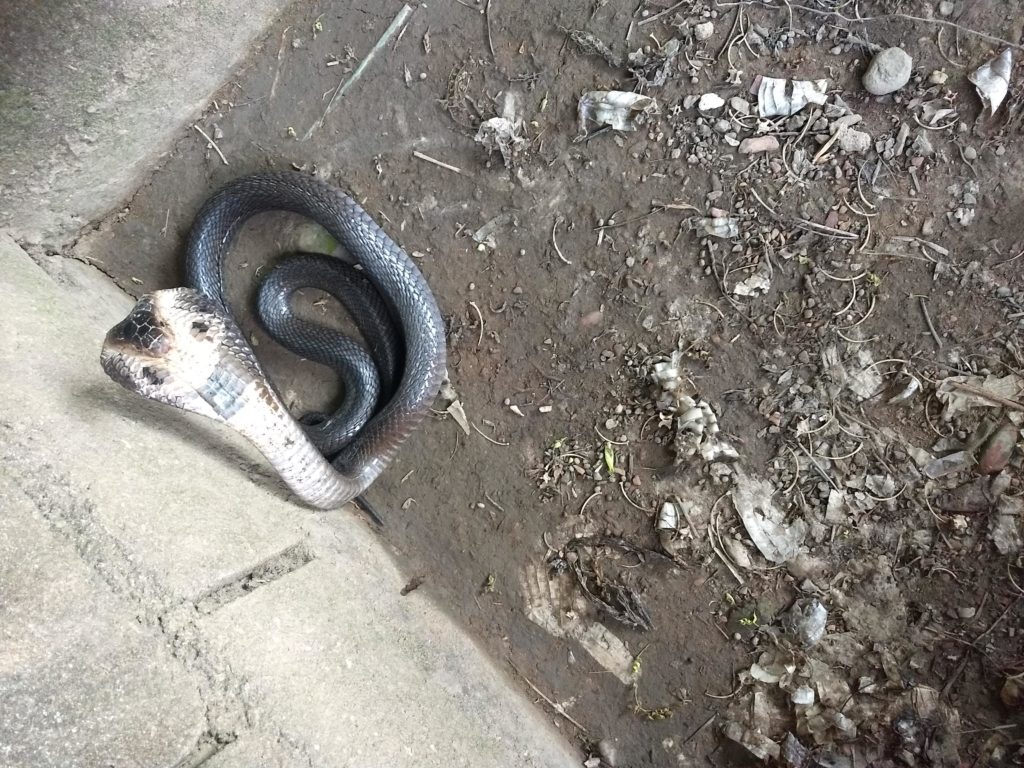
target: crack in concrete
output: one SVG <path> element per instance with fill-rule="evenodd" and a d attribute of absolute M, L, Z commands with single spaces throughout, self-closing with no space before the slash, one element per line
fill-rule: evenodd
<path fill-rule="evenodd" d="M 138 622 L 160 633 L 173 657 L 192 675 L 205 708 L 206 730 L 188 756 L 180 763 L 180 768 L 194 768 L 254 727 L 260 697 L 245 677 L 233 672 L 231 664 L 212 645 L 199 628 L 198 619 L 220 607 L 289 574 L 314 560 L 306 544 L 293 545 L 197 600 L 178 600 L 160 585 L 158 576 L 141 564 L 98 520 L 93 504 L 77 493 L 68 479 L 53 465 L 37 461 L 37 452 L 15 443 L 9 424 L 0 424 L 7 428 L 0 460 L 15 483 L 32 501 L 55 535 L 72 546 L 83 562 L 92 569 L 109 588 L 135 608 Z"/>
<path fill-rule="evenodd" d="M 262 586 L 273 582 L 297 570 L 312 561 L 314 557 L 306 545 L 300 543 L 287 548 L 277 555 L 265 560 L 252 570 L 213 590 L 195 602 L 195 607 L 199 614 L 206 615 L 229 603 L 241 598 Z"/>

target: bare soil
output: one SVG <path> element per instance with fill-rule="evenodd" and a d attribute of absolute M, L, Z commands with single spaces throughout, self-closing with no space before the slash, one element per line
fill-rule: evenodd
<path fill-rule="evenodd" d="M 912 458 L 942 437 L 964 441 L 998 410 L 979 408 L 946 424 L 935 386 L 953 375 L 1020 375 L 1024 292 L 1024 150 L 1016 128 L 1017 86 L 1000 116 L 989 120 L 965 74 L 1002 48 L 934 18 L 1019 43 L 1024 16 L 996 0 L 956 4 L 952 17 L 938 17 L 938 2 L 808 3 L 808 7 L 689 3 L 642 25 L 669 2 L 438 0 L 422 5 L 308 142 L 300 139 L 400 8 L 399 2 L 314 2 L 296 1 L 196 125 L 214 139 L 227 164 L 190 128 L 123 209 L 84 233 L 68 255 L 95 263 L 132 294 L 183 284 L 182 248 L 196 210 L 218 186 L 248 171 L 299 168 L 346 188 L 419 262 L 449 323 L 450 378 L 475 429 L 467 434 L 441 409 L 415 434 L 368 496 L 387 520 L 381 535 L 406 563 L 410 579 L 437 598 L 574 741 L 620 766 L 729 765 L 754 759 L 721 732 L 753 699 L 740 674 L 776 644 L 778 619 L 798 596 L 816 595 L 830 610 L 828 634 L 853 642 L 854 657 L 832 648 L 826 664 L 856 684 L 889 650 L 901 677 L 879 701 L 928 685 L 959 713 L 959 759 L 966 765 L 996 764 L 1018 755 L 1024 717 L 999 697 L 1008 678 L 1024 671 L 1020 554 L 993 548 L 991 478 L 973 469 L 928 482 Z M 685 97 L 712 92 L 757 103 L 748 90 L 755 75 L 827 79 L 876 142 L 911 127 L 906 151 L 895 156 L 821 149 L 829 130 L 805 111 L 768 127 L 788 152 L 744 155 L 724 140 L 718 119 L 738 120 L 740 139 L 753 134 L 759 120 L 725 109 L 701 114 Z M 577 142 L 577 101 L 584 91 L 635 88 L 626 68 L 579 50 L 565 30 L 586 30 L 620 55 L 680 37 L 684 48 L 663 85 L 647 88 L 660 113 L 636 132 L 599 132 Z M 622 583 L 643 602 L 653 626 L 644 632 L 596 611 L 568 572 L 550 576 L 557 620 L 603 627 L 638 661 L 631 684 L 576 639 L 557 637 L 529 617 L 537 574 L 574 561 L 591 567 L 598 583 Z M 694 399 L 708 402 L 740 459 L 724 468 L 677 455 L 673 423 L 660 421 L 649 374 L 676 351 Z M 730 500 L 737 469 L 775 484 L 779 509 L 810 524 L 800 566 L 771 564 L 752 546 Z M 249 319 L 258 352 L 299 413 L 331 403 L 337 386 L 331 373 L 276 348 Z M 274 213 L 248 224 L 228 266 L 232 294 L 248 307 L 260 266 L 277 254 L 292 217 Z M 914 81 L 896 96 L 872 97 L 859 85 L 873 45 L 902 46 L 914 57 Z M 507 164 L 473 140 L 480 121 L 498 114 L 506 91 L 516 92 L 527 145 Z M 928 765 L 950 759 L 910 747 L 889 715 L 865 719 L 854 742 L 876 759 Z M 658 509 L 675 497 L 693 502 L 698 521 L 684 528 L 674 560 L 663 556 L 655 526 Z M 716 208 L 738 219 L 741 236 L 722 241 L 688 225 Z M 886 391 L 854 396 L 838 372 L 876 372 Z M 769 264 L 768 293 L 740 297 L 733 286 Z M 610 543 L 571 551 L 580 535 L 619 538 L 645 551 L 625 556 Z M 1020 445 L 1001 474 L 1009 498 L 1022 494 Z M 828 497 L 842 486 L 853 500 L 844 518 L 825 514 Z M 921 104 L 944 99 L 955 112 L 927 127 Z M 717 534 L 737 563 L 741 584 L 707 542 Z M 967 488 L 989 499 L 973 506 L 940 501 Z M 915 375 L 922 391 L 905 403 L 887 403 Z M 471 235 L 502 214 L 488 246 Z M 711 38 L 698 42 L 692 25 L 712 21 Z M 544 487 L 544 467 L 573 473 Z M 950 79 L 932 90 L 927 78 L 940 68 Z M 414 156 L 414 150 L 461 170 L 457 173 Z M 909 148 L 920 132 L 934 152 Z M 841 15 L 885 18 L 849 24 Z M 316 305 L 316 317 L 333 316 L 332 306 Z M 550 708 L 557 702 L 582 729 Z M 966 226 L 952 212 L 971 209 Z"/>

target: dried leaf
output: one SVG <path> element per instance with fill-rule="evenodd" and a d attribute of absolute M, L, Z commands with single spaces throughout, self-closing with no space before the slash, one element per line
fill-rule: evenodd
<path fill-rule="evenodd" d="M 775 490 L 770 482 L 752 479 L 741 472 L 736 472 L 736 487 L 730 492 L 733 503 L 752 541 L 765 558 L 773 563 L 782 564 L 796 556 L 807 531 L 807 524 L 802 518 L 787 524 L 784 514 L 774 506 L 773 497 Z"/>
<path fill-rule="evenodd" d="M 466 435 L 470 434 L 469 424 L 463 407 L 460 400 L 455 400 L 445 409 L 460 426 Z"/>
<path fill-rule="evenodd" d="M 997 57 L 987 62 L 973 72 L 968 75 L 968 79 L 974 84 L 979 95 L 985 106 L 989 108 L 990 115 L 994 115 L 1004 100 L 1009 90 L 1009 82 L 1012 66 L 1012 50 L 1007 48 Z"/>
<path fill-rule="evenodd" d="M 1018 553 L 1024 546 L 1024 539 L 1022 539 L 1021 524 L 1024 513 L 1024 500 L 1012 497 L 1002 497 L 999 502 L 995 512 L 992 516 L 989 535 L 998 551 L 1003 555 Z"/>
<path fill-rule="evenodd" d="M 612 477 L 615 473 L 615 454 L 613 445 L 609 442 L 605 442 L 603 449 L 603 458 L 609 477 Z"/>
<path fill-rule="evenodd" d="M 985 397 L 982 393 L 986 393 L 998 398 L 1015 401 L 1024 391 L 1024 378 L 1013 374 L 1002 377 L 989 376 L 953 376 L 942 380 L 936 390 L 937 397 L 945 406 L 942 416 L 945 421 L 949 421 L 955 416 L 972 408 L 980 407 L 995 408 L 1001 407 L 999 403 Z"/>

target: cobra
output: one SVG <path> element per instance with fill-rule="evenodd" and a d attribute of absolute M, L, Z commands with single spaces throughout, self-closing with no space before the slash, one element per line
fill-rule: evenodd
<path fill-rule="evenodd" d="M 446 373 L 445 332 L 440 310 L 421 272 L 407 255 L 355 201 L 335 187 L 298 173 L 262 173 L 237 179 L 212 196 L 196 217 L 186 250 L 187 287 L 155 291 L 141 297 L 127 317 L 108 332 L 101 353 L 102 368 L 114 381 L 145 397 L 216 420 L 237 430 L 260 450 L 291 490 L 306 503 L 322 509 L 336 508 L 361 495 L 392 462 L 400 446 L 423 419 Z M 288 258 L 261 283 L 257 305 L 258 316 L 274 339 L 300 355 L 337 369 L 344 386 L 344 398 L 334 415 L 295 419 L 270 381 L 232 315 L 224 294 L 224 259 L 240 226 L 254 214 L 274 210 L 290 211 L 308 217 L 326 229 L 354 259 L 351 264 L 337 258 L 305 254 Z M 300 319 L 290 311 L 291 293 L 307 286 L 329 291 L 347 308 L 368 347 L 340 333 Z"/>

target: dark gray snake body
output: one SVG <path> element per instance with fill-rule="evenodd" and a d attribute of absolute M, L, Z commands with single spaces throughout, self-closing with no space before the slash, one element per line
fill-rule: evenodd
<path fill-rule="evenodd" d="M 242 177 L 217 192 L 198 213 L 187 247 L 186 272 L 191 289 L 162 290 L 142 298 L 131 315 L 108 334 L 102 360 L 108 375 L 136 392 L 229 423 L 255 443 L 294 490 L 307 501 L 321 507 L 334 507 L 361 494 L 392 460 L 399 447 L 425 415 L 446 373 L 444 322 L 427 282 L 409 257 L 356 202 L 336 188 L 299 173 L 281 172 Z M 260 318 L 273 337 L 296 353 L 337 369 L 345 385 L 346 395 L 337 413 L 301 427 L 287 412 L 232 318 L 226 299 L 223 272 L 224 259 L 240 226 L 254 214 L 278 209 L 307 216 L 325 229 L 351 254 L 355 267 L 331 257 L 304 254 L 286 259 L 262 282 L 258 303 Z M 294 317 L 289 304 L 292 292 L 305 286 L 326 290 L 347 306 L 369 350 L 337 332 Z"/>

